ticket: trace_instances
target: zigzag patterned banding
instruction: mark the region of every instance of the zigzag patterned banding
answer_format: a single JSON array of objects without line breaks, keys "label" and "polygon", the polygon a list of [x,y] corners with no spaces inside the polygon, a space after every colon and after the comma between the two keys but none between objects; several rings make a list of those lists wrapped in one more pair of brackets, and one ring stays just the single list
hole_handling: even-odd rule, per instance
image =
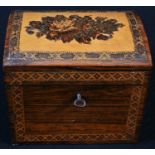
[{"label": "zigzag patterned banding", "polygon": [[110,72],[12,72],[6,73],[5,77],[5,81],[9,84],[22,84],[23,81],[33,82],[34,80],[35,82],[40,81],[79,81],[103,81],[108,82],[113,81],[117,82],[122,81],[129,81],[136,82],[142,84],[145,82],[146,78],[146,73],[144,72],[112,72],[108,71]]}]

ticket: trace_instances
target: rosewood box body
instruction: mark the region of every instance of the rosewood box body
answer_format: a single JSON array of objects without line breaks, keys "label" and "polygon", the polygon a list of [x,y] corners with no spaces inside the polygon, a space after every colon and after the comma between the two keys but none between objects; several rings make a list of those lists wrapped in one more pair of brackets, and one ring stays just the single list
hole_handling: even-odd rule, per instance
[{"label": "rosewood box body", "polygon": [[10,14],[8,25],[3,62],[4,76],[8,101],[10,122],[13,143],[35,143],[39,142],[50,143],[104,143],[127,142],[135,142],[138,134],[138,127],[140,126],[149,77],[152,65],[148,42],[141,20],[134,12],[117,12],[77,11],[46,11],[42,12],[24,11],[15,11]]}]

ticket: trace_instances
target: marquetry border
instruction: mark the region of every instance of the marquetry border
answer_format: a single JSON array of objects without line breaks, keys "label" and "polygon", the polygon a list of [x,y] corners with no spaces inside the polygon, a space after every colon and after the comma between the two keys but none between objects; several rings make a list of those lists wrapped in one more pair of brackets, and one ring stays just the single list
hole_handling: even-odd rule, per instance
[{"label": "marquetry border", "polygon": [[10,123],[11,127],[12,139],[13,141],[17,141],[14,139],[22,140],[24,136],[25,130],[25,122],[23,122],[24,120],[24,112],[23,97],[22,99],[23,95],[23,90],[22,86],[6,86],[6,90],[8,99],[8,103],[9,109],[8,108],[9,114]]},{"label": "marquetry border", "polygon": [[[143,72],[85,72],[73,72],[68,72],[12,72],[5,75],[5,79],[7,83],[8,97],[9,104],[10,118],[13,134],[16,142],[63,142],[63,141],[83,143],[100,142],[109,142],[126,141],[130,141],[135,139],[137,127],[139,124],[139,116],[143,110],[143,105],[146,87],[144,84],[148,80],[147,73]],[[34,135],[27,135],[25,132],[24,112],[23,93],[23,84],[27,84],[24,82],[31,82],[29,83],[38,82],[43,82],[45,83],[49,81],[78,81],[100,81],[101,83],[106,82],[114,82],[114,81],[118,83],[120,81],[121,83],[129,81],[130,84],[135,84],[132,88],[132,92],[130,100],[130,104],[128,114],[127,122],[126,126],[127,128],[126,132],[122,131],[119,133],[104,133],[104,129],[102,134],[66,134]],[[142,85],[136,85],[140,83]]]},{"label": "marquetry border", "polygon": [[23,94],[23,90],[22,86],[16,86],[14,85],[10,87],[11,93],[12,102],[9,103],[10,107],[11,109],[12,107],[12,115],[15,118],[12,123],[15,133],[14,137],[16,142],[51,142],[55,143],[60,142],[64,142],[62,141],[77,143],[75,142],[82,143],[105,142],[126,141],[131,141],[135,139],[136,134],[137,122],[138,124],[139,111],[143,109],[138,108],[144,103],[142,102],[141,101],[142,95],[144,95],[143,92],[144,86],[136,86],[132,88],[132,92],[130,101],[130,105],[128,115],[126,127],[127,127],[126,131],[118,133],[107,133],[103,131],[103,133],[98,134],[55,134],[41,135],[43,134],[30,135],[26,134],[25,130],[24,111]]},{"label": "marquetry border", "polygon": [[20,33],[22,21],[23,13],[22,11],[16,11],[13,16],[12,29],[11,34],[9,40],[9,49],[10,53],[8,59],[17,60],[30,61],[28,62],[42,61],[67,60],[80,60],[99,61],[103,62],[112,61],[120,61],[118,60],[129,62],[135,61],[142,62],[146,62],[146,57],[147,59],[146,53],[146,49],[144,43],[143,36],[142,38],[142,33],[139,28],[140,26],[136,18],[134,13],[129,11],[126,14],[128,18],[129,23],[132,34],[135,47],[135,51],[127,52],[109,52],[104,51],[98,52],[93,51],[91,52],[80,52],[82,53],[76,52],[74,53],[70,51],[66,52],[62,51],[63,52],[54,52],[52,53],[48,51],[41,52],[43,51],[34,52],[34,51],[29,52],[19,51],[19,47]]},{"label": "marquetry border", "polygon": [[24,83],[22,82],[41,82],[60,81],[90,81],[109,82],[127,82],[131,83],[144,84],[147,80],[148,75],[147,77],[148,72],[140,71],[133,72],[121,71],[117,72],[107,71],[96,72],[92,71],[91,72],[81,71],[76,71],[56,72],[31,72],[27,71],[29,72],[9,72],[5,73],[5,77],[4,79],[6,83],[10,85],[14,84],[21,85]]}]

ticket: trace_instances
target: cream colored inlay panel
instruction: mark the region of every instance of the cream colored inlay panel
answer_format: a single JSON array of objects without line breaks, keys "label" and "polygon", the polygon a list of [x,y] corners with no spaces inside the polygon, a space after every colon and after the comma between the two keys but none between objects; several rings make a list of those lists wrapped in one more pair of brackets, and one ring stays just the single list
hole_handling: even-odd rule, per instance
[{"label": "cream colored inlay panel", "polygon": [[[99,52],[105,51],[110,52],[115,52],[119,51],[128,52],[134,51],[134,45],[132,35],[126,14],[123,12],[25,12],[23,13],[23,17],[20,35],[20,45],[19,47],[20,51],[25,52],[47,52],[45,51],[54,52],[63,52],[61,51],[68,52],[94,52],[92,51]],[[30,21],[41,21],[42,17],[59,15],[63,15],[67,17],[74,14],[75,15],[83,16],[88,15],[89,15],[93,18],[97,17],[98,16],[106,17],[110,19],[115,19],[120,23],[124,24],[125,26],[118,29],[118,31],[114,31],[113,38],[105,41],[106,40],[98,40],[96,39],[91,41],[91,43],[89,44],[78,43],[78,42],[74,40],[68,43],[64,43],[60,40],[56,41],[46,39],[45,36],[38,38],[34,35],[36,34],[31,35],[26,32],[26,28],[24,27],[28,26]]]}]

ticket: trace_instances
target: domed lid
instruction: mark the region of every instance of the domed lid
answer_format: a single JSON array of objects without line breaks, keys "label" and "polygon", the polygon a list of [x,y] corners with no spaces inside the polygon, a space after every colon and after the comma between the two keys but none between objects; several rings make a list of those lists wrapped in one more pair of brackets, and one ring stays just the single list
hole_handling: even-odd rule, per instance
[{"label": "domed lid", "polygon": [[105,12],[93,11],[42,11],[38,12],[30,11],[16,11],[10,15],[9,23],[5,48],[4,67],[11,66],[80,66],[78,67],[85,66],[100,67],[104,68],[109,67],[121,67],[119,66],[130,68],[143,66],[147,68],[151,66],[151,58],[146,36],[140,18],[132,12],[113,12],[107,11]]}]

